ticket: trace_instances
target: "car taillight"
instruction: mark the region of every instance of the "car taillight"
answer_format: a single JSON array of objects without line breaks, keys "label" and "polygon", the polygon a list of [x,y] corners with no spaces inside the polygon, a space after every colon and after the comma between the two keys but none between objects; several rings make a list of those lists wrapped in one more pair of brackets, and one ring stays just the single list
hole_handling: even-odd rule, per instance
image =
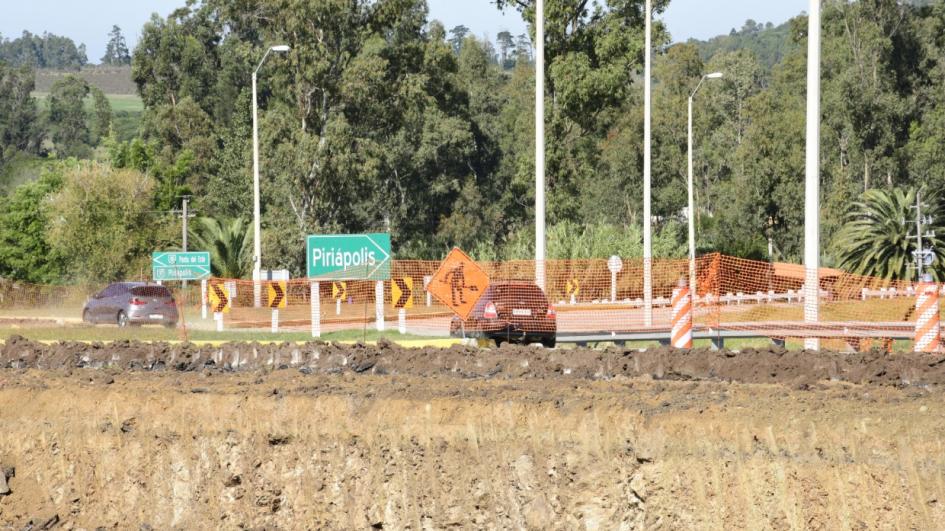
[{"label": "car taillight", "polygon": [[549,303],[546,314],[547,318],[552,319],[556,319],[556,312],[553,307]]},{"label": "car taillight", "polygon": [[136,306],[144,305],[147,303],[146,302],[136,297],[130,300],[130,304]]},{"label": "car taillight", "polygon": [[494,303],[489,303],[485,308],[483,312],[483,317],[487,319],[496,319],[498,316],[496,307]]}]

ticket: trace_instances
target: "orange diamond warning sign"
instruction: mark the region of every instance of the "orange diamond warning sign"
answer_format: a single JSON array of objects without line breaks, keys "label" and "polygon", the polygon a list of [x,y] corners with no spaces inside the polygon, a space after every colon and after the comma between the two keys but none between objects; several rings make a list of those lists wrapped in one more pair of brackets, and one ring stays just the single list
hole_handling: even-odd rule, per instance
[{"label": "orange diamond warning sign", "polygon": [[427,287],[427,291],[457,314],[461,318],[466,320],[477,302],[489,285],[489,279],[485,272],[462,251],[458,248],[454,248],[443,261]]}]

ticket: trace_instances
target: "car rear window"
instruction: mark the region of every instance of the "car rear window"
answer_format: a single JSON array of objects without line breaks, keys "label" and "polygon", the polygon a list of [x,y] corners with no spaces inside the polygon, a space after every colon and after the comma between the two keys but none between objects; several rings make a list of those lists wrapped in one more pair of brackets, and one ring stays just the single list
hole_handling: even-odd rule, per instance
[{"label": "car rear window", "polygon": [[146,286],[142,287],[136,287],[131,290],[131,292],[134,296],[145,297],[171,297],[171,294],[168,289],[162,286]]},{"label": "car rear window", "polygon": [[541,289],[536,284],[524,284],[500,285],[494,286],[494,298],[497,302],[501,302],[509,304],[523,304],[533,308],[544,308],[547,304],[547,300]]}]

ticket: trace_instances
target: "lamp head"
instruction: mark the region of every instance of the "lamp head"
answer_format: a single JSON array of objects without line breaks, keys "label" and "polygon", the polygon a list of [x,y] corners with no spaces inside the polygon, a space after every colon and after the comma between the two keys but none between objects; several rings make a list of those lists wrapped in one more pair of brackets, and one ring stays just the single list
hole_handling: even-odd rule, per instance
[{"label": "lamp head", "polygon": [[287,52],[290,50],[290,46],[286,45],[275,45],[270,48],[270,49],[275,52]]}]

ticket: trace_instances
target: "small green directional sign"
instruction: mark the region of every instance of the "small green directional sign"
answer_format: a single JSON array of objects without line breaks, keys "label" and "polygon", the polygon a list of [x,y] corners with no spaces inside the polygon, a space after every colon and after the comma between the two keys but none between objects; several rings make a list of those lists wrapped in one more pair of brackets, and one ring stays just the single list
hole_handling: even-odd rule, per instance
[{"label": "small green directional sign", "polygon": [[307,239],[307,251],[308,277],[314,279],[337,280],[390,280],[391,248],[390,235],[386,233],[375,234],[339,235],[310,235]]},{"label": "small green directional sign", "polygon": [[153,280],[160,281],[199,280],[211,277],[210,256],[208,252],[152,252],[152,268]]}]

